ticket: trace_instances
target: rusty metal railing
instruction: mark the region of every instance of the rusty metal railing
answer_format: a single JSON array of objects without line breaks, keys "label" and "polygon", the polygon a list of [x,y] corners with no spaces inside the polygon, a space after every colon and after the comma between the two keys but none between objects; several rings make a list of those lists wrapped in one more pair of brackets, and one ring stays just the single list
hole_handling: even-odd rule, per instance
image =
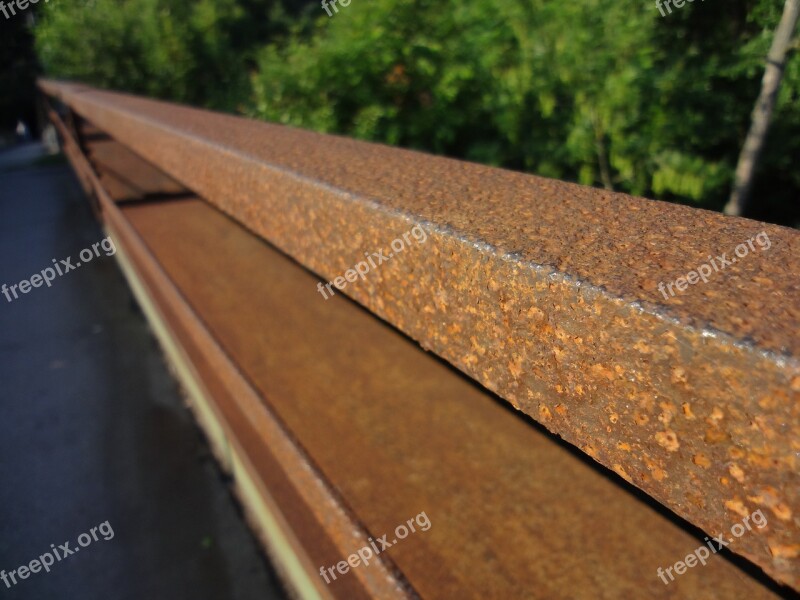
[{"label": "rusty metal railing", "polygon": [[[719,534],[759,508],[769,515],[769,526],[742,538],[732,550],[752,560],[777,580],[800,589],[800,375],[798,328],[800,321],[800,234],[790,229],[393,148],[303,131],[45,79],[41,90],[319,276],[324,284],[357,302],[675,512],[708,533]],[[426,242],[375,266],[367,276],[335,282],[368,254],[386,248],[414,226],[426,231]]]}]

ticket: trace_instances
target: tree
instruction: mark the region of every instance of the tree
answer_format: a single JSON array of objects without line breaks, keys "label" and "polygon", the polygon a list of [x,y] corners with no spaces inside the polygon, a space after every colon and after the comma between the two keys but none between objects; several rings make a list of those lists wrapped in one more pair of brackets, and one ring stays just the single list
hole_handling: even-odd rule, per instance
[{"label": "tree", "polygon": [[744,214],[753,185],[754,175],[765,141],[786,64],[787,55],[800,13],[800,0],[786,0],[782,17],[776,31],[770,50],[759,96],[752,114],[752,123],[743,147],[736,170],[733,190],[730,198],[724,209],[725,214],[738,216]]},{"label": "tree", "polygon": [[39,71],[34,50],[33,37],[30,30],[31,15],[23,15],[2,24],[3,32],[0,36],[0,96],[0,135],[13,132],[18,120],[22,118],[30,127],[35,127],[35,79]]},{"label": "tree", "polygon": [[84,83],[210,108],[235,112],[247,100],[250,91],[249,72],[255,65],[254,49],[286,29],[282,0],[92,0],[91,9],[83,2],[54,2],[42,5],[42,18],[36,30],[36,44],[41,61],[50,76],[78,80]]},{"label": "tree", "polygon": [[[714,10],[709,3],[694,2],[662,18],[653,4],[600,0],[557,2],[541,0],[370,0],[368,9],[343,10],[329,18],[316,0],[307,7],[311,20],[294,14],[307,0],[95,0],[91,11],[78,2],[39,3],[45,18],[36,33],[40,57],[50,75],[221,110],[243,112],[261,119],[402,146],[645,196],[721,210],[729,197],[741,145],[751,125],[751,112],[782,6],[774,0],[726,0],[725,11]],[[800,223],[800,172],[794,163],[800,152],[800,61],[786,61],[771,118],[777,122],[760,159],[749,216],[783,224]]]}]

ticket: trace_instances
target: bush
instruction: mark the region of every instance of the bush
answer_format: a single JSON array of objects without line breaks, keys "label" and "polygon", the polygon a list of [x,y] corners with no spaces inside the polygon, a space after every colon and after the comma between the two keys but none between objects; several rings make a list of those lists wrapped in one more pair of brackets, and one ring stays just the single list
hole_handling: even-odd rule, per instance
[{"label": "bush", "polygon": [[[290,17],[277,0],[93,0],[87,5],[62,1],[46,4],[45,17],[37,30],[37,48],[49,73],[90,83],[228,111],[242,111],[262,119],[393,144],[623,191],[720,209],[729,194],[736,160],[749,125],[773,31],[780,17],[780,6],[771,0],[729,0],[724,11],[702,3],[688,4],[663,18],[652,3],[627,3],[616,0],[549,1],[539,0],[356,0],[329,18],[315,1],[309,8],[316,18]],[[754,217],[788,223],[800,221],[800,174],[791,161],[800,154],[800,66],[795,58],[788,66],[754,194]]]},{"label": "bush", "polygon": [[45,5],[42,20],[36,31],[38,53],[46,71],[52,76],[77,80],[102,87],[128,91],[159,98],[222,110],[235,111],[248,99],[250,92],[249,71],[253,66],[254,47],[274,31],[285,30],[285,15],[279,2],[262,0],[245,3],[235,0],[92,0],[87,2],[58,1]]},{"label": "bush", "polygon": [[[268,120],[405,146],[653,197],[690,202],[717,209],[724,204],[758,90],[769,42],[781,10],[766,0],[729,2],[724,13],[699,4],[688,5],[665,18],[649,3],[632,5],[614,0],[556,3],[539,0],[412,1],[408,0],[375,0],[366,5],[351,5],[332,18],[321,15],[310,35],[294,37],[288,44],[270,44],[259,56],[259,72],[253,79],[254,103],[250,114]],[[800,188],[797,171],[790,168],[786,157],[800,155],[800,108],[795,100],[800,87],[796,60],[787,72],[776,116],[781,124],[773,131],[755,198],[771,197],[787,207]]]}]

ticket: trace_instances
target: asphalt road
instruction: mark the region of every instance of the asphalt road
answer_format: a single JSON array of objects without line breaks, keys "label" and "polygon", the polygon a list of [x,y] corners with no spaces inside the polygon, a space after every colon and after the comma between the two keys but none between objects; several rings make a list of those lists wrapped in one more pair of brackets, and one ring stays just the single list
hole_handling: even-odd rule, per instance
[{"label": "asphalt road", "polygon": [[[99,256],[23,294],[0,295],[0,566],[8,583],[0,582],[0,598],[19,599],[267,599],[284,597],[269,563],[263,557],[166,368],[161,353],[112,256],[100,249]],[[35,146],[0,152],[0,284],[13,285],[70,256],[75,264],[79,253],[104,238],[68,165],[43,163]],[[8,574],[35,559],[54,564],[23,579]]]}]

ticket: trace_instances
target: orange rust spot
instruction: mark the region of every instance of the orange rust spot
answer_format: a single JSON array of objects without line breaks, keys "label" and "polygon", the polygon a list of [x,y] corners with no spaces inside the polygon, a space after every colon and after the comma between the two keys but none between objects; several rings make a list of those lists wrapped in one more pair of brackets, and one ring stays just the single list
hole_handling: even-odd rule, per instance
[{"label": "orange rust spot", "polygon": [[755,452],[751,452],[747,457],[748,463],[759,468],[764,469],[768,469],[774,466],[772,459],[762,454]]},{"label": "orange rust spot", "polygon": [[632,483],[632,479],[621,465],[615,463],[612,468],[614,472],[621,476],[624,479],[630,483]]},{"label": "orange rust spot", "polygon": [[455,335],[459,334],[462,330],[461,326],[456,322],[452,322],[447,328],[448,333],[452,334],[450,335]]},{"label": "orange rust spot", "polygon": [[651,473],[653,477],[656,481],[661,481],[667,476],[665,471],[660,468],[659,464],[646,455],[643,455],[643,460],[647,468]]},{"label": "orange rust spot", "polygon": [[502,292],[499,303],[502,312],[507,312],[514,308],[513,307],[515,303],[514,299],[506,296]]},{"label": "orange rust spot", "polygon": [[769,550],[773,557],[778,558],[797,558],[800,554],[800,544],[782,544],[775,540],[771,539],[768,542]]},{"label": "orange rust spot", "polygon": [[686,384],[687,380],[686,370],[681,367],[673,367],[671,375],[671,380],[673,384]]},{"label": "orange rust spot", "polygon": [[545,315],[541,310],[535,307],[531,307],[527,312],[527,317],[534,320],[539,321],[543,320]]},{"label": "orange rust spot", "polygon": [[771,507],[770,507],[772,511],[780,520],[787,521],[791,520],[793,514],[790,508],[787,504],[781,502]]},{"label": "orange rust spot", "polygon": [[690,404],[687,402],[682,403],[682,408],[684,416],[689,420],[694,420],[696,417],[692,411]]},{"label": "orange rust spot", "polygon": [[618,316],[613,317],[613,322],[618,326],[622,328],[627,328],[630,326],[629,325],[628,321]]},{"label": "orange rust spot", "polygon": [[476,337],[474,336],[469,337],[472,346],[475,351],[482,356],[486,354],[486,348],[480,345]]},{"label": "orange rust spot", "polygon": [[709,468],[711,466],[711,462],[709,458],[705,455],[700,452],[692,457],[693,463],[705,469]]},{"label": "orange rust spot", "polygon": [[745,452],[741,449],[736,447],[732,447],[728,449],[728,454],[731,459],[737,460],[742,458],[745,456]]},{"label": "orange rust spot", "polygon": [[729,439],[729,435],[725,432],[718,428],[712,427],[707,430],[705,436],[705,442],[711,444],[715,444],[724,442]]},{"label": "orange rust spot", "polygon": [[657,432],[654,437],[657,443],[668,451],[673,452],[677,451],[680,446],[675,432],[671,430],[667,430],[663,432]]},{"label": "orange rust spot", "polygon": [[613,413],[609,415],[609,419],[612,424],[616,424],[618,422],[618,418],[619,418],[617,413]]},{"label": "orange rust spot", "polygon": [[614,372],[600,364],[595,364],[590,369],[596,377],[603,377],[610,381],[614,381]]},{"label": "orange rust spot", "polygon": [[634,418],[635,421],[637,425],[644,425],[648,423],[649,422],[649,418],[646,414],[637,413]]},{"label": "orange rust spot", "polygon": [[732,477],[740,483],[744,483],[745,476],[743,470],[735,464],[730,465],[728,470]]},{"label": "orange rust spot", "polygon": [[552,415],[550,410],[549,409],[546,405],[541,404],[540,406],[539,404],[539,414],[541,419],[546,420],[550,420],[552,419]]},{"label": "orange rust spot", "polygon": [[705,501],[702,496],[697,493],[690,493],[685,497],[693,504],[699,508],[704,509],[705,507]]},{"label": "orange rust spot", "polygon": [[758,275],[753,277],[753,281],[758,284],[761,285],[765,286],[774,285],[774,280],[770,278]]},{"label": "orange rust spot", "polygon": [[716,426],[718,425],[718,422],[724,418],[724,414],[720,408],[714,407],[711,413],[706,421],[709,425]]},{"label": "orange rust spot", "polygon": [[629,452],[631,451],[631,445],[625,442],[618,442],[617,447],[618,449]]},{"label": "orange rust spot", "polygon": [[658,420],[663,423],[665,427],[669,426],[672,420],[677,413],[677,409],[675,405],[667,402],[663,402],[659,405],[663,412],[659,415]]},{"label": "orange rust spot", "polygon": [[567,408],[562,404],[557,404],[555,407],[555,412],[561,416],[565,416],[567,412]]},{"label": "orange rust spot", "polygon": [[728,486],[730,482],[728,478],[723,476],[719,480],[721,484],[727,487]]},{"label": "orange rust spot", "polygon": [[597,452],[595,448],[591,444],[587,444],[581,447],[581,449],[587,454],[591,457],[597,460]]},{"label": "orange rust spot", "polygon": [[472,355],[466,355],[462,360],[463,363],[467,365],[475,365],[478,363],[478,359],[476,356]]},{"label": "orange rust spot", "polygon": [[758,402],[759,406],[763,409],[772,409],[778,406],[778,399],[772,396],[764,396]]},{"label": "orange rust spot", "polygon": [[759,490],[759,494],[755,496],[748,496],[748,500],[762,506],[768,507],[780,520],[789,521],[792,517],[792,510],[786,503],[781,500],[780,492],[775,488],[771,486],[764,486]]},{"label": "orange rust spot", "polygon": [[741,500],[738,497],[731,500],[726,500],[724,504],[725,508],[740,515],[740,516],[744,517],[748,516],[750,512]]},{"label": "orange rust spot", "polygon": [[764,435],[767,439],[772,440],[779,436],[770,425],[769,420],[761,415],[754,416],[754,421],[757,427]]}]

